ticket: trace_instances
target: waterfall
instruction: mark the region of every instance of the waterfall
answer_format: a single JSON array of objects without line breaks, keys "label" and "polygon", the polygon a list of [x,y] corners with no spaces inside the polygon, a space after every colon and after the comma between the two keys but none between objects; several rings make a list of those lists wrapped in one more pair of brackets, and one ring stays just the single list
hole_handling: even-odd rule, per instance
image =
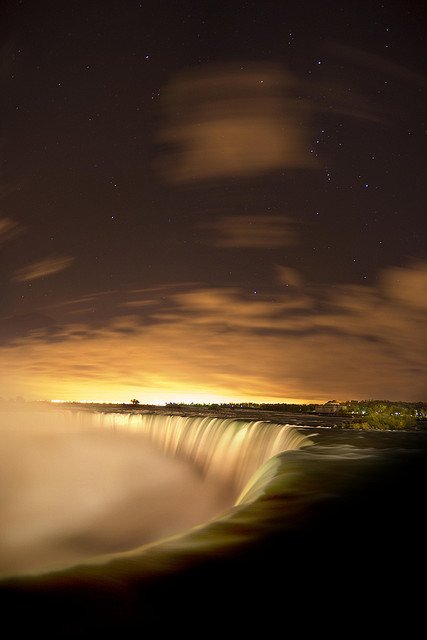
[{"label": "waterfall", "polygon": [[289,425],[282,425],[261,421],[248,421],[229,418],[151,414],[91,413],[94,426],[116,430],[130,430],[146,437],[166,454],[192,463],[207,477],[216,478],[233,485],[240,492],[256,470],[272,457],[283,451],[298,449],[310,443],[308,438]]},{"label": "waterfall", "polygon": [[[73,565],[95,557],[135,549],[209,521],[234,505],[250,479],[263,478],[263,466],[266,461],[276,464],[274,456],[282,451],[296,449],[309,443],[308,439],[290,426],[257,421],[250,422],[228,418],[79,410],[56,410],[10,412],[0,415],[0,564],[0,577],[28,572],[39,572]],[[265,484],[256,480],[256,496]]]}]

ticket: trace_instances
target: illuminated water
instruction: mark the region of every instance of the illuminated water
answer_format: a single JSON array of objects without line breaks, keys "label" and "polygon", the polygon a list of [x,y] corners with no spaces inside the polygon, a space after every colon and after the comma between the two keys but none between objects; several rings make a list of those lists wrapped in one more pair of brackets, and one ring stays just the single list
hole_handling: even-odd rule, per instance
[{"label": "illuminated water", "polygon": [[309,441],[290,427],[262,422],[234,421],[230,419],[131,414],[54,411],[34,413],[2,414],[0,462],[0,576],[53,570],[93,559],[100,555],[134,549],[205,522],[233,505],[248,481],[262,464],[281,451],[296,449]]},{"label": "illuminated water", "polygon": [[249,421],[207,417],[191,417],[174,415],[97,413],[92,415],[93,424],[98,424],[103,430],[108,429],[130,431],[145,436],[163,452],[176,458],[185,460],[199,468],[204,476],[224,481],[238,491],[242,490],[246,483],[261,465],[275,455],[283,451],[297,449],[308,444],[308,439],[290,426],[274,424],[261,421]]},{"label": "illuminated water", "polygon": [[[263,633],[283,632],[291,617],[301,633],[327,630],[329,635],[350,629],[364,633],[378,622],[382,635],[392,612],[383,613],[378,604],[385,593],[387,603],[393,602],[393,627],[402,620],[410,637],[410,620],[416,613],[417,592],[411,589],[412,573],[423,576],[425,527],[424,515],[427,433],[365,433],[299,428],[221,419],[79,413],[65,416],[56,436],[59,440],[74,441],[79,452],[80,478],[91,469],[88,477],[98,488],[93,496],[107,507],[100,526],[94,528],[80,512],[84,534],[65,536],[65,543],[87,548],[82,563],[38,576],[4,579],[0,594],[14,628],[23,633],[41,631],[45,637],[97,637],[110,631],[122,637],[169,634],[203,638],[206,629],[221,636],[253,634],[256,625],[262,625]],[[152,519],[158,506],[163,505],[163,525],[147,534],[147,527],[134,528],[129,540],[124,533],[136,508],[138,522],[149,517],[137,509],[142,497],[149,502]],[[169,526],[185,503],[191,503],[188,525],[182,520],[176,530],[162,531],[165,517]],[[154,480],[149,492],[159,488],[160,477],[167,477],[162,501],[157,490],[154,501],[148,500],[147,481]],[[110,477],[109,491],[122,481],[121,489],[111,503],[101,480]],[[132,501],[123,512],[117,507],[125,495]],[[127,495],[134,483],[140,482],[137,494]],[[99,547],[102,529],[108,538]],[[121,545],[111,548],[114,535]],[[95,451],[105,442],[101,456]],[[134,543],[142,533],[141,547]]]}]

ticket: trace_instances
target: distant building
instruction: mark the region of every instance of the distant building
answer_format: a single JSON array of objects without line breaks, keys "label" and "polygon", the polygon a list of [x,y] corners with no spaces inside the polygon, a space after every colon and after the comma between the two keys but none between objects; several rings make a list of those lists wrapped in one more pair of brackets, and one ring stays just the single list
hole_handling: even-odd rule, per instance
[{"label": "distant building", "polygon": [[335,400],[331,400],[322,405],[316,405],[314,410],[318,413],[327,414],[333,414],[342,411],[345,405],[340,403]]}]

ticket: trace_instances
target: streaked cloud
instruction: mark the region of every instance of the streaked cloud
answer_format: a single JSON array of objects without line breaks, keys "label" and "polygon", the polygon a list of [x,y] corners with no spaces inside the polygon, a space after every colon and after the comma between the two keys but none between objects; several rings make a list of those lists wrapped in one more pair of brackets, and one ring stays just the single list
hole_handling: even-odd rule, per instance
[{"label": "streaked cloud", "polygon": [[385,114],[384,109],[379,107],[366,87],[362,87],[353,83],[338,81],[331,78],[325,77],[320,80],[315,80],[302,84],[302,90],[309,101],[314,111],[330,115],[334,113],[351,119],[364,121],[374,123],[381,123],[385,121]]},{"label": "streaked cloud", "polygon": [[285,330],[292,329],[299,325],[299,318],[290,316],[289,311],[297,297],[291,296],[287,297],[279,296],[275,301],[271,301],[270,297],[264,299],[260,296],[245,296],[237,289],[227,288],[219,289],[201,289],[176,295],[174,299],[179,305],[179,314],[189,314],[188,320],[191,324],[220,325],[229,328],[245,327],[256,331],[260,329],[268,329]]},{"label": "streaked cloud", "polygon": [[341,59],[347,59],[357,64],[374,70],[384,75],[388,75],[396,78],[400,80],[421,86],[427,86],[427,77],[387,58],[352,46],[336,44],[331,44],[327,47],[331,52],[339,55]]},{"label": "streaked cloud", "polygon": [[309,104],[294,95],[296,83],[291,75],[287,73],[277,64],[257,64],[244,65],[211,66],[186,72],[175,79],[162,91],[164,119],[159,141],[163,146],[159,166],[163,177],[173,183],[195,182],[226,177],[255,175],[286,168],[313,167],[313,159],[308,150],[309,120]]},{"label": "streaked cloud", "polygon": [[13,238],[17,236],[21,232],[23,227],[17,222],[10,218],[6,217],[0,217],[0,243]]},{"label": "streaked cloud", "polygon": [[296,241],[296,233],[293,227],[293,222],[288,218],[280,216],[250,215],[238,215],[234,216],[225,216],[215,221],[204,226],[210,230],[216,232],[216,236],[211,238],[212,243],[219,247],[238,248],[269,248],[293,245]]},{"label": "streaked cloud", "polygon": [[52,257],[31,263],[31,264],[17,270],[14,275],[13,279],[18,282],[25,282],[52,275],[64,270],[72,264],[74,258],[67,256],[60,257]]},{"label": "streaked cloud", "polygon": [[[415,400],[424,399],[426,395],[427,365],[425,285],[427,278],[427,263],[417,263],[406,267],[391,267],[379,274],[378,286],[337,286],[322,290],[311,289],[306,283],[303,294],[298,287],[280,288],[277,295],[249,295],[236,288],[188,287],[184,290],[169,291],[165,304],[151,309],[132,307],[132,315],[113,317],[101,327],[92,327],[83,321],[56,328],[54,339],[39,330],[0,347],[2,366],[2,395],[11,396],[18,394],[36,398],[101,399],[162,397],[168,399],[201,395],[239,399],[294,399],[319,400],[370,397]],[[139,313],[147,313],[151,322],[142,322]],[[296,277],[294,271],[283,275]],[[141,290],[139,300],[145,299]]]}]

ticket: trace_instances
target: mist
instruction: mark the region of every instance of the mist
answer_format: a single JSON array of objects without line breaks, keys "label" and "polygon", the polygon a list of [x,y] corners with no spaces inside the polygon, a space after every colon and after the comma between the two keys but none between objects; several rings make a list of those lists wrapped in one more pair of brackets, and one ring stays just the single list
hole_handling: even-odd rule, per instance
[{"label": "mist", "polygon": [[128,550],[179,532],[213,517],[233,503],[232,489],[216,478],[206,478],[191,464],[164,455],[142,436],[132,432],[105,430],[92,425],[90,416],[62,411],[7,410],[0,412],[0,576],[42,572],[86,561],[100,555]]}]

